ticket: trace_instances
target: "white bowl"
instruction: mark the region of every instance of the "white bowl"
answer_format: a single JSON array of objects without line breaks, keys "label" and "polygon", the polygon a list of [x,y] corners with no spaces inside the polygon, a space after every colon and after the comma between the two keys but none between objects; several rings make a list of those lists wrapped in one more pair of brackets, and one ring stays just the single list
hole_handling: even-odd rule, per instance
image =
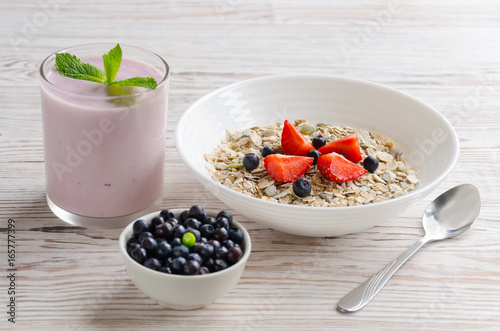
[{"label": "white bowl", "polygon": [[[240,229],[243,234],[243,241],[242,246],[244,253],[240,261],[229,267],[223,270],[203,275],[182,275],[168,274],[150,269],[138,263],[130,257],[126,250],[127,241],[133,236],[133,222],[128,225],[122,232],[119,238],[120,251],[124,260],[126,269],[132,281],[136,286],[140,290],[161,306],[172,309],[181,310],[190,310],[202,308],[208,306],[231,290],[238,282],[243,272],[251,251],[251,241],[248,233],[244,227],[233,219],[232,227]],[[141,217],[148,225],[154,217],[159,215],[159,211]],[[182,211],[182,209],[172,209],[176,218]],[[206,212],[211,216],[217,216],[214,213]]]},{"label": "white bowl", "polygon": [[[365,81],[326,75],[289,74],[251,79],[221,88],[199,99],[180,118],[176,130],[176,145],[182,159],[202,184],[223,202],[248,218],[270,228],[287,233],[306,236],[335,236],[361,231],[398,215],[412,203],[427,195],[444,180],[458,160],[459,152],[458,137],[449,122],[436,110],[427,104],[409,95],[391,88]],[[289,205],[266,201],[236,192],[212,180],[205,166],[204,154],[213,151],[225,136],[226,128],[232,131],[258,126],[263,126],[286,120],[291,120],[304,118],[314,123],[320,122],[348,126],[381,134],[391,139],[403,152],[411,164],[418,168],[420,182],[416,189],[408,194],[388,201],[359,206],[345,207],[316,207]]]}]

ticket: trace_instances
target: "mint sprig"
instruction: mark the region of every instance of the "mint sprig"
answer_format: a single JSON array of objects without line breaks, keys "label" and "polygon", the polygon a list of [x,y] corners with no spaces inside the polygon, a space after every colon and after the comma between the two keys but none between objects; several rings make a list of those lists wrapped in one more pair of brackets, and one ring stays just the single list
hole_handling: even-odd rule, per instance
[{"label": "mint sprig", "polygon": [[118,44],[106,54],[103,55],[104,73],[98,68],[88,63],[84,63],[74,55],[67,53],[60,53],[56,54],[55,65],[56,69],[62,76],[70,78],[90,81],[100,83],[104,83],[110,86],[132,86],[143,87],[154,91],[158,85],[155,79],[151,77],[135,77],[119,81],[114,81],[120,67],[122,59],[122,51],[120,45]]}]

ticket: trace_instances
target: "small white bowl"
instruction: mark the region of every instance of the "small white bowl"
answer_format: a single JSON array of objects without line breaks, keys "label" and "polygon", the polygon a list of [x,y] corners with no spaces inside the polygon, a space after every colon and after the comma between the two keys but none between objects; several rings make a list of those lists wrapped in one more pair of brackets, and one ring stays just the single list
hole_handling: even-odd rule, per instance
[{"label": "small white bowl", "polygon": [[[242,246],[244,253],[240,261],[229,267],[223,270],[203,275],[182,275],[168,274],[150,269],[138,263],[130,257],[126,250],[127,241],[133,236],[133,222],[128,225],[122,232],[119,238],[120,251],[123,257],[126,269],[132,281],[136,286],[140,290],[161,306],[171,309],[180,310],[190,310],[199,309],[208,306],[231,290],[238,282],[243,272],[251,251],[251,242],[249,234],[241,224],[233,219],[232,226],[241,230],[243,234],[243,241]],[[154,217],[159,215],[159,211],[141,217],[148,225]],[[172,209],[176,218],[184,209]],[[211,216],[216,216],[216,214],[207,212]]]},{"label": "small white bowl", "polygon": [[[270,228],[287,233],[306,236],[335,236],[361,231],[398,215],[412,203],[427,195],[443,181],[457,162],[459,154],[458,137],[449,122],[436,110],[427,104],[407,94],[388,87],[365,81],[326,75],[289,74],[251,79],[218,89],[195,102],[181,117],[176,127],[176,146],[183,160],[199,181],[219,199],[248,218]],[[291,121],[302,118],[314,123],[325,123],[349,126],[355,129],[363,129],[389,137],[403,152],[411,164],[419,169],[420,185],[409,194],[388,201],[352,207],[313,207],[281,204],[262,200],[236,192],[214,181],[205,168],[204,154],[212,152],[225,136],[225,130],[235,131],[256,126],[264,126],[287,119]]]}]

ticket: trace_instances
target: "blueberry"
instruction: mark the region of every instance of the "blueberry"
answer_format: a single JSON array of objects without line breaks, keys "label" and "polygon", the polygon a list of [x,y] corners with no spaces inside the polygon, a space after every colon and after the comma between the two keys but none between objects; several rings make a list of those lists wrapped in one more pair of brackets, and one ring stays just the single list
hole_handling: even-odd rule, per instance
[{"label": "blueberry", "polygon": [[259,162],[260,162],[259,158],[256,154],[252,153],[248,153],[244,156],[243,160],[243,164],[246,170],[251,171],[255,169],[259,166]]},{"label": "blueberry", "polygon": [[229,250],[230,248],[234,247],[235,243],[231,240],[229,239],[225,240],[221,243],[221,244]]},{"label": "blueberry", "polygon": [[191,207],[188,212],[187,216],[191,218],[195,218],[201,221],[202,220],[203,220],[205,214],[204,210],[202,206],[196,204],[196,205],[191,206]]},{"label": "blueberry", "polygon": [[269,155],[276,154],[275,150],[267,146],[266,146],[262,149],[261,154],[263,158],[264,156],[264,158],[268,156]]},{"label": "blueberry", "polygon": [[199,230],[201,234],[202,238],[211,239],[212,235],[214,231],[214,227],[210,224],[204,224],[200,226]]},{"label": "blueberry", "polygon": [[228,219],[226,217],[220,216],[222,217],[218,217],[216,221],[216,228],[221,228],[221,227],[226,229],[227,231],[230,227],[230,224]]},{"label": "blueberry", "polygon": [[134,234],[138,235],[142,233],[143,232],[148,231],[149,227],[147,223],[143,220],[138,220],[134,222],[133,226],[133,230]]},{"label": "blueberry", "polygon": [[313,165],[317,164],[317,161],[321,154],[318,150],[314,149],[310,150],[309,150],[306,155],[308,157],[312,157],[314,158]]},{"label": "blueberry", "polygon": [[181,223],[185,221],[188,217],[189,210],[188,212],[188,210],[184,210],[184,212],[183,210],[179,216],[179,220]]},{"label": "blueberry", "polygon": [[144,266],[151,269],[155,270],[159,270],[161,267],[160,261],[155,258],[148,258],[148,259],[144,261]]},{"label": "blueberry", "polygon": [[178,219],[176,218],[170,218],[168,219],[164,222],[172,224],[172,226],[178,225],[180,223]]},{"label": "blueberry", "polygon": [[199,254],[200,249],[201,249],[202,244],[201,240],[200,242],[195,242],[193,246],[189,248],[191,253],[195,253]]},{"label": "blueberry", "polygon": [[161,260],[164,260],[171,256],[173,249],[171,245],[167,242],[165,241],[163,242],[158,244],[158,246],[155,251],[154,254],[155,257]]},{"label": "blueberry", "polygon": [[141,241],[141,245],[147,252],[147,253],[151,254],[157,249],[158,245],[156,240],[152,237],[148,237]]},{"label": "blueberry", "polygon": [[167,220],[171,218],[175,218],[174,214],[171,210],[167,209],[166,210],[162,210],[160,213],[160,216],[163,217],[164,220]]},{"label": "blueberry", "polygon": [[220,271],[224,269],[228,266],[226,261],[222,259],[215,259],[214,262],[214,268],[213,266],[214,271]]},{"label": "blueberry", "polygon": [[220,211],[219,211],[215,217],[216,219],[220,217],[225,217],[232,221],[233,215],[232,217],[232,213],[226,210],[222,210]]},{"label": "blueberry", "polygon": [[212,239],[213,240],[209,240],[208,244],[209,244],[214,247],[214,249],[220,248],[221,247],[221,243],[219,241]]},{"label": "blueberry", "polygon": [[186,264],[183,267],[183,274],[188,275],[196,275],[200,273],[200,267],[201,269],[200,263],[194,260],[188,260]]},{"label": "blueberry", "polygon": [[365,158],[363,162],[363,166],[368,172],[373,173],[376,171],[379,165],[379,161],[375,158],[371,156],[369,156]]},{"label": "blueberry", "polygon": [[234,263],[233,264],[237,262],[242,258],[243,254],[243,252],[240,246],[233,246],[235,247],[231,247],[228,252],[227,259],[230,263]]},{"label": "blueberry", "polygon": [[182,238],[186,231],[186,229],[182,224],[181,226],[180,224],[173,227],[173,236],[176,238]]},{"label": "blueberry", "polygon": [[142,264],[143,262],[147,257],[147,253],[145,249],[141,247],[138,247],[131,251],[130,256],[137,262]]},{"label": "blueberry", "polygon": [[200,274],[209,274],[210,272],[208,267],[203,266],[201,267],[200,268]]},{"label": "blueberry", "polygon": [[198,219],[194,218],[188,218],[183,222],[183,226],[186,228],[193,228],[198,230],[199,229],[201,224],[202,224]]},{"label": "blueberry", "polygon": [[147,231],[148,232],[142,232],[138,237],[138,242],[141,243],[145,238],[149,237],[153,237],[153,234],[152,233]]},{"label": "blueberry", "polygon": [[138,243],[136,242],[131,244],[130,244],[127,249],[128,254],[130,255],[132,251],[136,248],[138,248],[142,246]]},{"label": "blueberry", "polygon": [[205,211],[198,219],[199,221],[203,223],[204,220],[209,217],[207,213]]},{"label": "blueberry", "polygon": [[207,260],[206,258],[203,264],[203,267],[205,267],[211,271],[214,271],[215,261],[213,258],[208,258]]},{"label": "blueberry", "polygon": [[296,196],[300,197],[304,197],[308,196],[311,192],[311,183],[306,179],[301,178],[301,179],[296,180],[293,184],[293,190]]},{"label": "blueberry", "polygon": [[214,258],[217,259],[221,259],[225,260],[227,258],[229,250],[224,246],[220,246],[222,247],[215,249],[214,254]]},{"label": "blueberry", "polygon": [[173,247],[177,246],[182,245],[182,239],[177,237],[176,237],[172,239],[170,243],[172,247]]},{"label": "blueberry", "polygon": [[204,263],[202,258],[199,254],[195,253],[190,253],[187,258],[188,261],[192,260],[196,261],[200,264]]},{"label": "blueberry", "polygon": [[164,223],[165,222],[164,218],[160,216],[158,216],[154,217],[151,221],[151,224],[153,228],[154,228],[160,224]]},{"label": "blueberry", "polygon": [[216,228],[216,218],[212,217],[206,217],[208,218],[204,219],[202,223],[204,224],[208,224],[212,225],[212,227]]},{"label": "blueberry", "polygon": [[323,146],[326,145],[326,140],[323,136],[319,135],[318,135],[314,137],[312,141],[312,145],[317,149],[318,149]]},{"label": "blueberry", "polygon": [[232,223],[233,217],[231,212],[230,212],[226,210],[222,210],[217,214],[216,219],[220,217],[225,217],[229,220],[230,226]]},{"label": "blueberry", "polygon": [[162,260],[162,266],[165,267],[169,267],[170,269],[172,261],[175,258],[171,257],[167,257],[169,258]]},{"label": "blueberry", "polygon": [[187,260],[183,257],[177,257],[173,259],[172,260],[170,264],[170,268],[174,274],[182,274],[183,272],[184,266],[187,262]]},{"label": "blueberry", "polygon": [[209,244],[202,244],[198,251],[198,253],[203,259],[207,259],[213,256],[215,250],[213,246]]},{"label": "blueberry", "polygon": [[234,242],[238,244],[239,244],[242,242],[243,238],[243,234],[241,230],[240,229],[236,229],[232,228],[234,229],[230,229],[228,233],[228,238]]},{"label": "blueberry", "polygon": [[183,245],[179,245],[172,248],[172,255],[174,258],[179,257],[187,258],[190,253],[189,248]]},{"label": "blueberry", "polygon": [[213,238],[214,239],[220,242],[221,242],[227,239],[228,237],[228,232],[225,228],[221,227],[215,229],[212,236]]},{"label": "blueberry", "polygon": [[167,239],[172,237],[174,235],[173,228],[172,224],[170,223],[165,222],[158,225],[155,229],[155,233],[156,237]]},{"label": "blueberry", "polygon": [[139,243],[138,239],[136,237],[132,237],[128,239],[126,246],[127,248],[131,246],[130,245],[134,244],[135,243]]}]

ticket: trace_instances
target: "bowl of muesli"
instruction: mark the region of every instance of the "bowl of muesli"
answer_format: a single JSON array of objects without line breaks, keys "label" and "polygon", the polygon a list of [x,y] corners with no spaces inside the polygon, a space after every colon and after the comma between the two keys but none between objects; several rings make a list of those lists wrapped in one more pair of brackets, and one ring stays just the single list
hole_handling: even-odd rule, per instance
[{"label": "bowl of muesli", "polygon": [[305,236],[335,236],[362,231],[398,215],[414,202],[424,197],[443,182],[458,160],[459,150],[458,137],[449,122],[433,107],[403,92],[371,82],[328,75],[288,74],[250,79],[218,89],[195,102],[181,117],[176,127],[176,145],[181,158],[199,181],[220,200],[238,212],[262,225],[282,232]]}]

